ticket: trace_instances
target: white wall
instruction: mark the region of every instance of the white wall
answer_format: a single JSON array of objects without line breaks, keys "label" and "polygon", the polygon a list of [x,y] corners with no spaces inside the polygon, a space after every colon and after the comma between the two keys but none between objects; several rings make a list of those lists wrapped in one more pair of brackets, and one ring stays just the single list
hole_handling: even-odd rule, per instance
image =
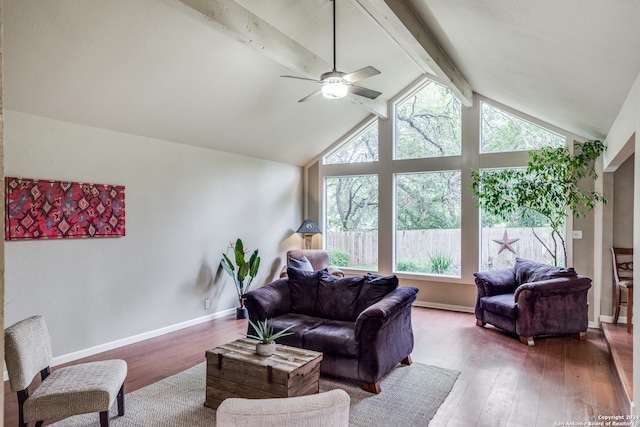
[{"label": "white wall", "polygon": [[[635,137],[640,129],[640,74],[634,84],[606,139],[607,147],[605,162],[605,168],[614,169],[620,165],[633,153],[637,152],[640,144],[640,140]],[[640,384],[640,335],[640,329],[637,325],[638,313],[637,308],[634,312],[633,322],[636,326],[633,332],[633,373],[633,384]],[[640,212],[640,162],[634,162],[634,201],[633,212]],[[634,214],[633,229],[633,247],[640,248],[640,215]],[[634,390],[633,403],[640,402],[640,387],[635,386]],[[635,307],[640,307],[640,292],[636,292],[632,302]],[[640,270],[635,270],[634,275],[640,279]],[[634,261],[640,256],[638,251],[634,252]],[[637,409],[633,408],[632,412],[638,414]]]},{"label": "white wall", "polygon": [[[238,305],[232,279],[218,269],[218,263],[230,240],[241,237],[248,249],[260,249],[262,264],[256,285],[274,279],[287,249],[300,247],[300,240],[294,232],[302,221],[302,170],[294,166],[62,122],[11,111],[5,111],[5,175],[10,176],[124,185],[126,197],[126,237],[112,238],[6,242],[5,326],[33,314],[44,314],[49,327],[55,356],[68,354],[222,312]],[[211,299],[211,308],[205,311],[204,300]]]}]

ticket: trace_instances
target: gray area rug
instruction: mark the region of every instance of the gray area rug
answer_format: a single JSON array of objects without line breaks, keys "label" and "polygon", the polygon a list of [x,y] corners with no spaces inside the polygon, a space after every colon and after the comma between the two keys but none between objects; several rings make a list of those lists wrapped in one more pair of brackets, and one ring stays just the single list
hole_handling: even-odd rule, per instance
[{"label": "gray area rug", "polygon": [[[426,426],[451,390],[460,372],[414,362],[411,366],[400,365],[384,377],[381,384],[382,393],[375,395],[362,390],[358,382],[324,377],[320,379],[320,390],[325,391],[336,388],[344,389],[351,397],[350,426],[363,427],[400,425],[404,427],[413,426]],[[190,426],[195,427],[215,427],[215,411],[203,406],[205,394],[205,362],[188,370],[126,395],[125,400],[125,416],[117,417],[117,404],[112,407],[110,425],[114,427],[174,427]],[[70,427],[99,426],[98,414],[88,414],[68,418],[52,425],[59,427]]]}]

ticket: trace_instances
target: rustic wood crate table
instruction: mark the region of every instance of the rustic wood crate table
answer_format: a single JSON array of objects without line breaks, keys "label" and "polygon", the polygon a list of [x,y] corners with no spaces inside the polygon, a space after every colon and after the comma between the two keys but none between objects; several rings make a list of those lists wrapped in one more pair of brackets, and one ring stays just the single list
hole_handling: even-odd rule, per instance
[{"label": "rustic wood crate table", "polygon": [[254,398],[267,398],[300,396],[318,393],[319,389],[320,365],[323,355],[319,352],[282,345],[278,344],[275,355],[266,357],[257,355],[255,351],[256,340],[243,338],[206,351],[206,395],[205,406],[216,409],[223,400],[231,397]]}]

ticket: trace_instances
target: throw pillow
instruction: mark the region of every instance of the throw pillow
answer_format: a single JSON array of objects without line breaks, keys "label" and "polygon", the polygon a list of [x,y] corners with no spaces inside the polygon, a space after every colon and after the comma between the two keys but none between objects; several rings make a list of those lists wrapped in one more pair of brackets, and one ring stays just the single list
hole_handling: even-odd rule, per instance
[{"label": "throw pillow", "polygon": [[500,269],[474,273],[476,284],[483,287],[485,296],[492,296],[505,294],[514,292],[518,285],[516,281],[515,272],[511,267],[506,269]]},{"label": "throw pillow", "polygon": [[317,317],[326,318],[334,320],[355,321],[356,316],[356,305],[361,288],[365,281],[365,277],[339,277],[329,274],[320,276],[318,293],[315,311]]},{"label": "throw pillow", "polygon": [[520,258],[516,258],[514,266],[517,281],[519,285],[526,283],[530,283],[562,277],[571,277],[576,276],[575,269],[571,268],[558,267],[540,263],[530,260]]},{"label": "throw pillow", "polygon": [[314,271],[314,269],[309,260],[304,256],[303,256],[299,259],[298,259],[290,257],[288,259],[288,265],[291,267],[306,271]]},{"label": "throw pillow", "polygon": [[365,275],[365,281],[361,289],[356,306],[356,317],[368,307],[378,302],[386,295],[398,287],[398,279],[396,275],[386,276],[377,275],[369,273]]},{"label": "throw pillow", "polygon": [[328,274],[327,269],[315,271],[306,271],[292,267],[288,267],[287,271],[291,296],[291,311],[297,313],[309,315],[313,315],[318,291],[319,279],[323,274]]}]

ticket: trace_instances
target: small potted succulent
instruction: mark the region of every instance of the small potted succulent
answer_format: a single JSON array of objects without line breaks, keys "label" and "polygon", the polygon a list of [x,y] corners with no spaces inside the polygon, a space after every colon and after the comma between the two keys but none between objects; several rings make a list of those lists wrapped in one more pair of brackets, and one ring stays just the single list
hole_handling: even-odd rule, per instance
[{"label": "small potted succulent", "polygon": [[250,325],[252,326],[255,332],[255,335],[247,334],[247,337],[256,339],[260,341],[256,345],[256,353],[261,356],[270,356],[275,353],[276,345],[275,340],[284,336],[290,335],[293,333],[288,331],[293,325],[275,333],[272,326],[269,322],[269,318],[262,321],[257,321],[257,324],[249,320]]}]

